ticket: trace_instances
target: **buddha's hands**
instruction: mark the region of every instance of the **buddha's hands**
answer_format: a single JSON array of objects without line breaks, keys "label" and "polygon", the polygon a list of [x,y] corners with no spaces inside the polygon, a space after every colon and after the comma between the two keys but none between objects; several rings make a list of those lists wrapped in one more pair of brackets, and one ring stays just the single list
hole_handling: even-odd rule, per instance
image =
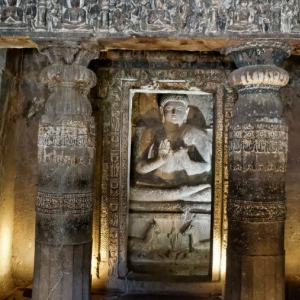
[{"label": "buddha's hands", "polygon": [[187,162],[189,165],[191,162],[188,152],[188,148],[181,147],[173,154],[176,161],[184,168],[188,167],[187,166]]},{"label": "buddha's hands", "polygon": [[171,149],[171,145],[169,140],[167,138],[160,143],[158,150],[158,157],[163,160],[165,161],[167,160],[169,156],[173,155],[173,150]]}]

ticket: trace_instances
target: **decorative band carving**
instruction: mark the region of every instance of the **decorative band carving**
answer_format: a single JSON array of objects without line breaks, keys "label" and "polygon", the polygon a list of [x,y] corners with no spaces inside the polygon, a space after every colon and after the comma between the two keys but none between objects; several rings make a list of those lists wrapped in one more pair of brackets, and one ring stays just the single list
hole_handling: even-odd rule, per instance
[{"label": "decorative band carving", "polygon": [[245,139],[254,138],[278,140],[283,141],[287,141],[287,127],[285,124],[263,123],[245,123],[243,124],[235,124],[230,126],[229,139],[236,138]]},{"label": "decorative band carving", "polygon": [[56,126],[40,123],[39,129],[38,146],[50,146],[73,147],[78,147],[82,148],[87,147],[95,147],[95,127],[91,124],[87,124],[81,121],[68,120],[64,120],[61,125]]},{"label": "decorative band carving", "polygon": [[38,192],[37,195],[36,207],[36,211],[41,213],[52,214],[63,213],[68,214],[89,213],[93,211],[93,193],[73,194],[53,194]]},{"label": "decorative band carving", "polygon": [[284,124],[256,123],[251,124],[247,123],[245,124],[233,124],[230,128],[228,146],[228,151],[231,170],[241,170],[286,172],[287,149],[288,148],[287,141],[287,126]]},{"label": "decorative band carving", "polygon": [[237,200],[229,199],[228,202],[227,213],[228,211],[228,218],[233,221],[237,221],[260,222],[265,222],[284,221],[286,213],[286,201],[266,202],[258,202],[241,200]]}]

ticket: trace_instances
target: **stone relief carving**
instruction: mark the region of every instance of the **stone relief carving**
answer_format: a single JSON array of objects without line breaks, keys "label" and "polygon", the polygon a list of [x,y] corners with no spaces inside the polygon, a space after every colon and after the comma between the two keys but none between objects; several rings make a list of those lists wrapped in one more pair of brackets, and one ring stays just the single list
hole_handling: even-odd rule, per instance
[{"label": "stone relief carving", "polygon": [[[224,199],[223,189],[220,185],[220,179],[223,175],[223,169],[224,155],[222,151],[223,147],[224,116],[221,108],[228,95],[224,97],[223,85],[219,83],[225,82],[228,71],[222,70],[201,69],[203,63],[198,55],[187,53],[176,55],[172,52],[168,53],[161,52],[157,53],[147,52],[123,52],[118,53],[119,59],[110,61],[111,68],[102,67],[97,71],[99,75],[98,82],[98,94],[101,99],[101,110],[103,110],[103,134],[102,145],[103,149],[101,169],[103,173],[101,183],[101,216],[99,223],[101,230],[99,240],[99,271],[101,276],[101,264],[112,266],[114,271],[108,274],[113,277],[125,277],[127,273],[127,215],[128,209],[136,211],[147,211],[155,213],[143,222],[145,223],[155,221],[161,232],[160,236],[164,235],[169,246],[179,251],[180,247],[194,254],[192,248],[187,246],[187,242],[193,239],[189,230],[185,235],[180,232],[180,223],[185,225],[187,229],[191,221],[195,220],[194,224],[200,226],[197,218],[201,215],[200,220],[211,214],[211,202],[201,204],[201,214],[195,217],[193,213],[186,212],[186,200],[181,203],[177,201],[160,203],[160,202],[145,202],[132,201],[128,208],[128,168],[129,164],[127,152],[129,147],[127,125],[131,123],[129,116],[129,102],[120,99],[130,99],[129,89],[140,89],[144,86],[156,89],[174,89],[175,86],[189,90],[188,86],[196,86],[204,91],[216,93],[217,117],[215,142],[218,152],[215,158],[215,184],[214,189],[215,199]],[[222,235],[221,223],[225,209],[220,201],[214,201],[214,219],[213,232],[215,239]],[[154,216],[157,209],[172,213],[177,212],[178,219],[172,231],[172,224],[167,226],[168,232],[161,226],[163,221]],[[220,262],[219,250],[212,257],[214,269],[218,269]],[[189,210],[199,209],[199,202],[189,202]],[[171,256],[163,258],[166,260],[177,259],[169,250]],[[226,115],[230,114],[232,104],[226,107]],[[171,82],[183,78],[188,79],[185,83],[179,82]],[[212,125],[212,114],[207,119],[208,124]],[[203,266],[208,270],[207,260],[203,261]],[[176,235],[182,240],[176,243]],[[114,237],[110,236],[109,232],[114,232]],[[115,132],[115,128],[120,128],[119,132]],[[101,65],[105,66],[106,62],[102,61]],[[142,66],[152,66],[146,69]],[[219,247],[217,242],[213,247]],[[224,192],[228,187],[224,185]]]},{"label": "stone relief carving", "polygon": [[[160,105],[159,109],[162,116],[162,124],[152,126],[147,128],[143,131],[137,144],[133,159],[134,159],[136,175],[135,184],[131,190],[131,200],[151,201],[176,200],[187,200],[203,201],[202,196],[202,192],[208,189],[207,179],[211,170],[211,143],[206,132],[195,126],[187,124],[187,117],[190,110],[188,96],[184,94],[166,94],[161,96]],[[174,196],[169,189],[166,196],[164,195],[165,188],[171,188],[174,193]],[[207,198],[206,192],[204,198]]]},{"label": "stone relief carving", "polygon": [[126,34],[139,33],[169,33],[201,35],[215,35],[236,32],[241,34],[250,32],[254,34],[277,33],[299,33],[300,29],[299,20],[299,5],[298,0],[256,0],[252,1],[246,0],[198,0],[194,1],[180,0],[134,0],[130,1],[120,0],[43,0],[39,1],[33,0],[2,0],[0,4],[1,12],[1,28],[35,31],[61,31],[92,32],[105,32]]},{"label": "stone relief carving", "polygon": [[[128,259],[129,269],[141,273],[168,275],[208,275],[209,269],[209,252],[211,244],[210,216],[211,212],[211,156],[212,150],[211,131],[206,124],[212,113],[212,96],[198,96],[198,101],[195,100],[196,96],[168,93],[160,95],[142,94],[136,100],[140,104],[133,103],[133,110],[139,110],[139,113],[133,113],[135,131],[133,139],[132,154],[132,176],[130,192],[130,205],[128,251]],[[175,213],[171,211],[181,203],[182,209]],[[155,114],[159,109],[162,121],[155,118]],[[162,204],[170,205],[173,209],[165,211]],[[154,212],[150,210],[154,202],[159,204]],[[191,107],[189,97],[194,100]],[[145,207],[141,212],[138,206]],[[192,117],[187,118],[190,110]],[[161,270],[168,266],[167,270]],[[202,212],[206,209],[206,213]]]}]

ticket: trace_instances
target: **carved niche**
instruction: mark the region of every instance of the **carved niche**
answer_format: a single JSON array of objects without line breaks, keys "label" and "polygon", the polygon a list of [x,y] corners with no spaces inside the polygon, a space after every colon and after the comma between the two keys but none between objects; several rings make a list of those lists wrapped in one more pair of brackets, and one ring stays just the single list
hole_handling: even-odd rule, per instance
[{"label": "carved niche", "polygon": [[[97,166],[99,175],[99,202],[97,201],[94,214],[94,226],[101,229],[93,235],[96,276],[103,280],[108,277],[106,285],[110,288],[128,288],[135,291],[143,282],[129,279],[148,278],[146,289],[150,291],[154,286],[153,278],[158,274],[152,274],[146,263],[151,258],[160,269],[165,262],[171,263],[183,262],[190,266],[180,272],[178,267],[171,268],[165,275],[172,278],[183,276],[190,280],[207,280],[218,281],[224,269],[226,241],[226,207],[227,175],[226,170],[227,162],[226,153],[227,127],[235,95],[226,80],[231,66],[215,58],[210,58],[205,55],[191,53],[161,52],[124,52],[112,52],[109,59],[105,56],[91,67],[98,76],[97,97],[101,112],[99,121],[102,129],[99,133],[99,147],[101,151]],[[206,194],[206,201],[193,201],[177,198],[173,201],[138,201],[134,194],[135,184],[143,179],[136,172],[134,158],[137,144],[143,131],[147,128],[162,127],[162,120],[159,114],[159,100],[162,96],[171,94],[186,94],[191,106],[186,125],[196,128],[206,136],[210,145],[209,150],[211,154],[211,174],[200,183],[205,184],[214,192]],[[147,234],[149,230],[153,233],[153,239],[160,238],[163,244],[155,254],[151,249],[155,246],[149,242]],[[137,248],[139,244],[147,244],[148,250],[138,258]],[[172,283],[173,290],[184,291],[188,286]],[[200,228],[204,234],[201,240],[192,233]],[[199,260],[193,270],[191,266],[192,260]],[[193,159],[202,161],[200,156]],[[188,190],[192,185],[186,184]],[[183,189],[185,184],[179,184]]]},{"label": "carved niche", "polygon": [[129,210],[128,241],[127,248],[128,270],[133,272],[159,275],[164,277],[170,275],[208,275],[210,267],[212,191],[212,152],[213,130],[213,100],[211,94],[188,94],[190,91],[163,91],[155,90],[155,93],[135,93],[132,99],[131,185],[130,189]]}]

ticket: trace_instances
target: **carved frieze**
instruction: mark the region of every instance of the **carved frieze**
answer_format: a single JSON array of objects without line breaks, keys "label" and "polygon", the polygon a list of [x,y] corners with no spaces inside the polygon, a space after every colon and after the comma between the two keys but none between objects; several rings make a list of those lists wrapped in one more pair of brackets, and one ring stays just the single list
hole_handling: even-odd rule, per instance
[{"label": "carved frieze", "polygon": [[299,5],[298,0],[289,1],[283,0],[254,1],[244,0],[206,1],[198,0],[194,1],[176,0],[145,0],[141,1],[113,0],[43,0],[39,1],[33,0],[2,0],[0,4],[1,16],[0,29],[45,32],[61,31],[80,32],[106,32],[119,35],[142,34],[160,34],[167,35],[171,34],[184,35],[188,34],[202,36],[218,35],[234,33],[245,34],[300,33],[299,16]]}]

